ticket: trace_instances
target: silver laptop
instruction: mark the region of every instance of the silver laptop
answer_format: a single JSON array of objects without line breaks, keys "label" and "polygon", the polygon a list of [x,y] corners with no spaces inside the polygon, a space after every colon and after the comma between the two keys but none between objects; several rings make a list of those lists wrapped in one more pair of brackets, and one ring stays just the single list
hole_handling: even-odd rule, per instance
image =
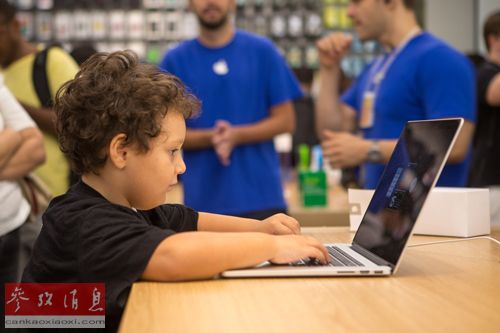
[{"label": "silver laptop", "polygon": [[437,181],[464,121],[460,118],[408,122],[403,130],[392,155],[384,171],[360,225],[351,244],[325,244],[330,254],[329,265],[320,265],[313,260],[307,259],[285,265],[278,265],[268,262],[246,269],[229,270],[222,273],[222,277],[280,277],[303,276],[359,276],[392,275],[397,270],[409,238],[428,195]]}]

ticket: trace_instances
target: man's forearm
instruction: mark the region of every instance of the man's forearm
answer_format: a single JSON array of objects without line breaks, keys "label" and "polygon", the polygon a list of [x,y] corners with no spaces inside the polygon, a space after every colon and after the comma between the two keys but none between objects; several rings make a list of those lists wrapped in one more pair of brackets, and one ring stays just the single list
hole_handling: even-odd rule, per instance
[{"label": "man's forearm", "polygon": [[186,133],[186,137],[185,142],[183,146],[184,149],[189,150],[204,149],[209,148],[213,146],[212,141],[213,133],[213,129],[188,129]]},{"label": "man's forearm", "polygon": [[37,123],[38,127],[44,131],[56,136],[56,116],[54,110],[50,108],[36,107],[31,106],[23,103],[23,106],[33,120]]},{"label": "man's forearm", "polygon": [[276,136],[280,134],[290,132],[287,127],[278,121],[273,119],[267,119],[257,123],[249,125],[235,127],[237,142],[238,145],[265,141],[273,139]]},{"label": "man's forearm", "polygon": [[486,94],[486,102],[492,106],[500,106],[500,73],[499,73],[491,80],[489,85],[488,86]]},{"label": "man's forearm", "polygon": [[22,144],[22,138],[20,134],[16,131],[8,128],[0,132],[0,173],[4,169],[6,165]]},{"label": "man's forearm", "polygon": [[321,137],[323,131],[327,129],[338,131],[344,129],[339,93],[340,69],[337,65],[336,67],[329,69],[322,69],[320,72],[320,87],[318,97],[315,106],[315,110],[316,130],[319,136]]},{"label": "man's forearm", "polygon": [[466,120],[462,128],[452,149],[448,158],[448,163],[459,163],[463,162],[467,155],[474,134],[475,124],[470,121]]},{"label": "man's forearm", "polygon": [[276,136],[280,134],[293,132],[295,128],[295,114],[292,102],[286,102],[272,108],[270,112],[270,116],[256,123],[234,127],[236,132],[236,143],[239,145],[265,141],[273,139]]},{"label": "man's forearm", "polygon": [[9,160],[0,171],[0,180],[13,180],[18,179],[27,174],[45,161],[45,153],[42,134],[36,128],[31,128],[20,131],[23,139],[22,143]]}]

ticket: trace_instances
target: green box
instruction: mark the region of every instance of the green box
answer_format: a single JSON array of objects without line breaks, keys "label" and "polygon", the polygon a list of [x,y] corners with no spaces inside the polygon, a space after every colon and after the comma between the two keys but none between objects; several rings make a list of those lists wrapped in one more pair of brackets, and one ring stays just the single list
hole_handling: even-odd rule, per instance
[{"label": "green box", "polygon": [[326,175],[324,171],[320,170],[321,171],[299,171],[299,189],[301,200],[302,205],[306,207],[321,206],[327,206],[327,186]]}]

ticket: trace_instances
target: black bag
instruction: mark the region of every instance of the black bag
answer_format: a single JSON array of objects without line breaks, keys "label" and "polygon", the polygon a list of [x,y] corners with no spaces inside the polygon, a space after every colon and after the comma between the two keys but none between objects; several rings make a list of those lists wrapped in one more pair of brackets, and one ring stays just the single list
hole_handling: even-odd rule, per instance
[{"label": "black bag", "polygon": [[[47,108],[51,108],[53,105],[53,101],[48,80],[46,67],[47,63],[47,58],[49,50],[54,47],[60,47],[59,45],[54,44],[47,47],[43,50],[37,53],[33,62],[32,77],[36,93],[39,99],[41,106]],[[70,169],[69,177],[69,181],[70,185],[77,183],[80,177],[71,170]]]},{"label": "black bag", "polygon": [[36,54],[33,64],[32,77],[36,93],[42,106],[48,108],[52,107],[53,103],[51,95],[50,88],[48,81],[46,68],[48,52],[52,46],[50,46]]}]

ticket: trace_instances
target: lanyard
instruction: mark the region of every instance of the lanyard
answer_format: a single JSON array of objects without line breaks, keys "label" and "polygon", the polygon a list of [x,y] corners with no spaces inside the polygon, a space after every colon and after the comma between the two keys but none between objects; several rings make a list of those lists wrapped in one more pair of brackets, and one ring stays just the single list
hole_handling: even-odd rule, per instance
[{"label": "lanyard", "polygon": [[399,46],[394,49],[391,53],[380,56],[377,59],[370,71],[369,79],[368,83],[367,92],[371,92],[377,95],[380,85],[393,62],[395,61],[398,56],[412,40],[420,34],[420,30],[419,27],[415,27],[415,28],[411,30],[403,41]]}]

